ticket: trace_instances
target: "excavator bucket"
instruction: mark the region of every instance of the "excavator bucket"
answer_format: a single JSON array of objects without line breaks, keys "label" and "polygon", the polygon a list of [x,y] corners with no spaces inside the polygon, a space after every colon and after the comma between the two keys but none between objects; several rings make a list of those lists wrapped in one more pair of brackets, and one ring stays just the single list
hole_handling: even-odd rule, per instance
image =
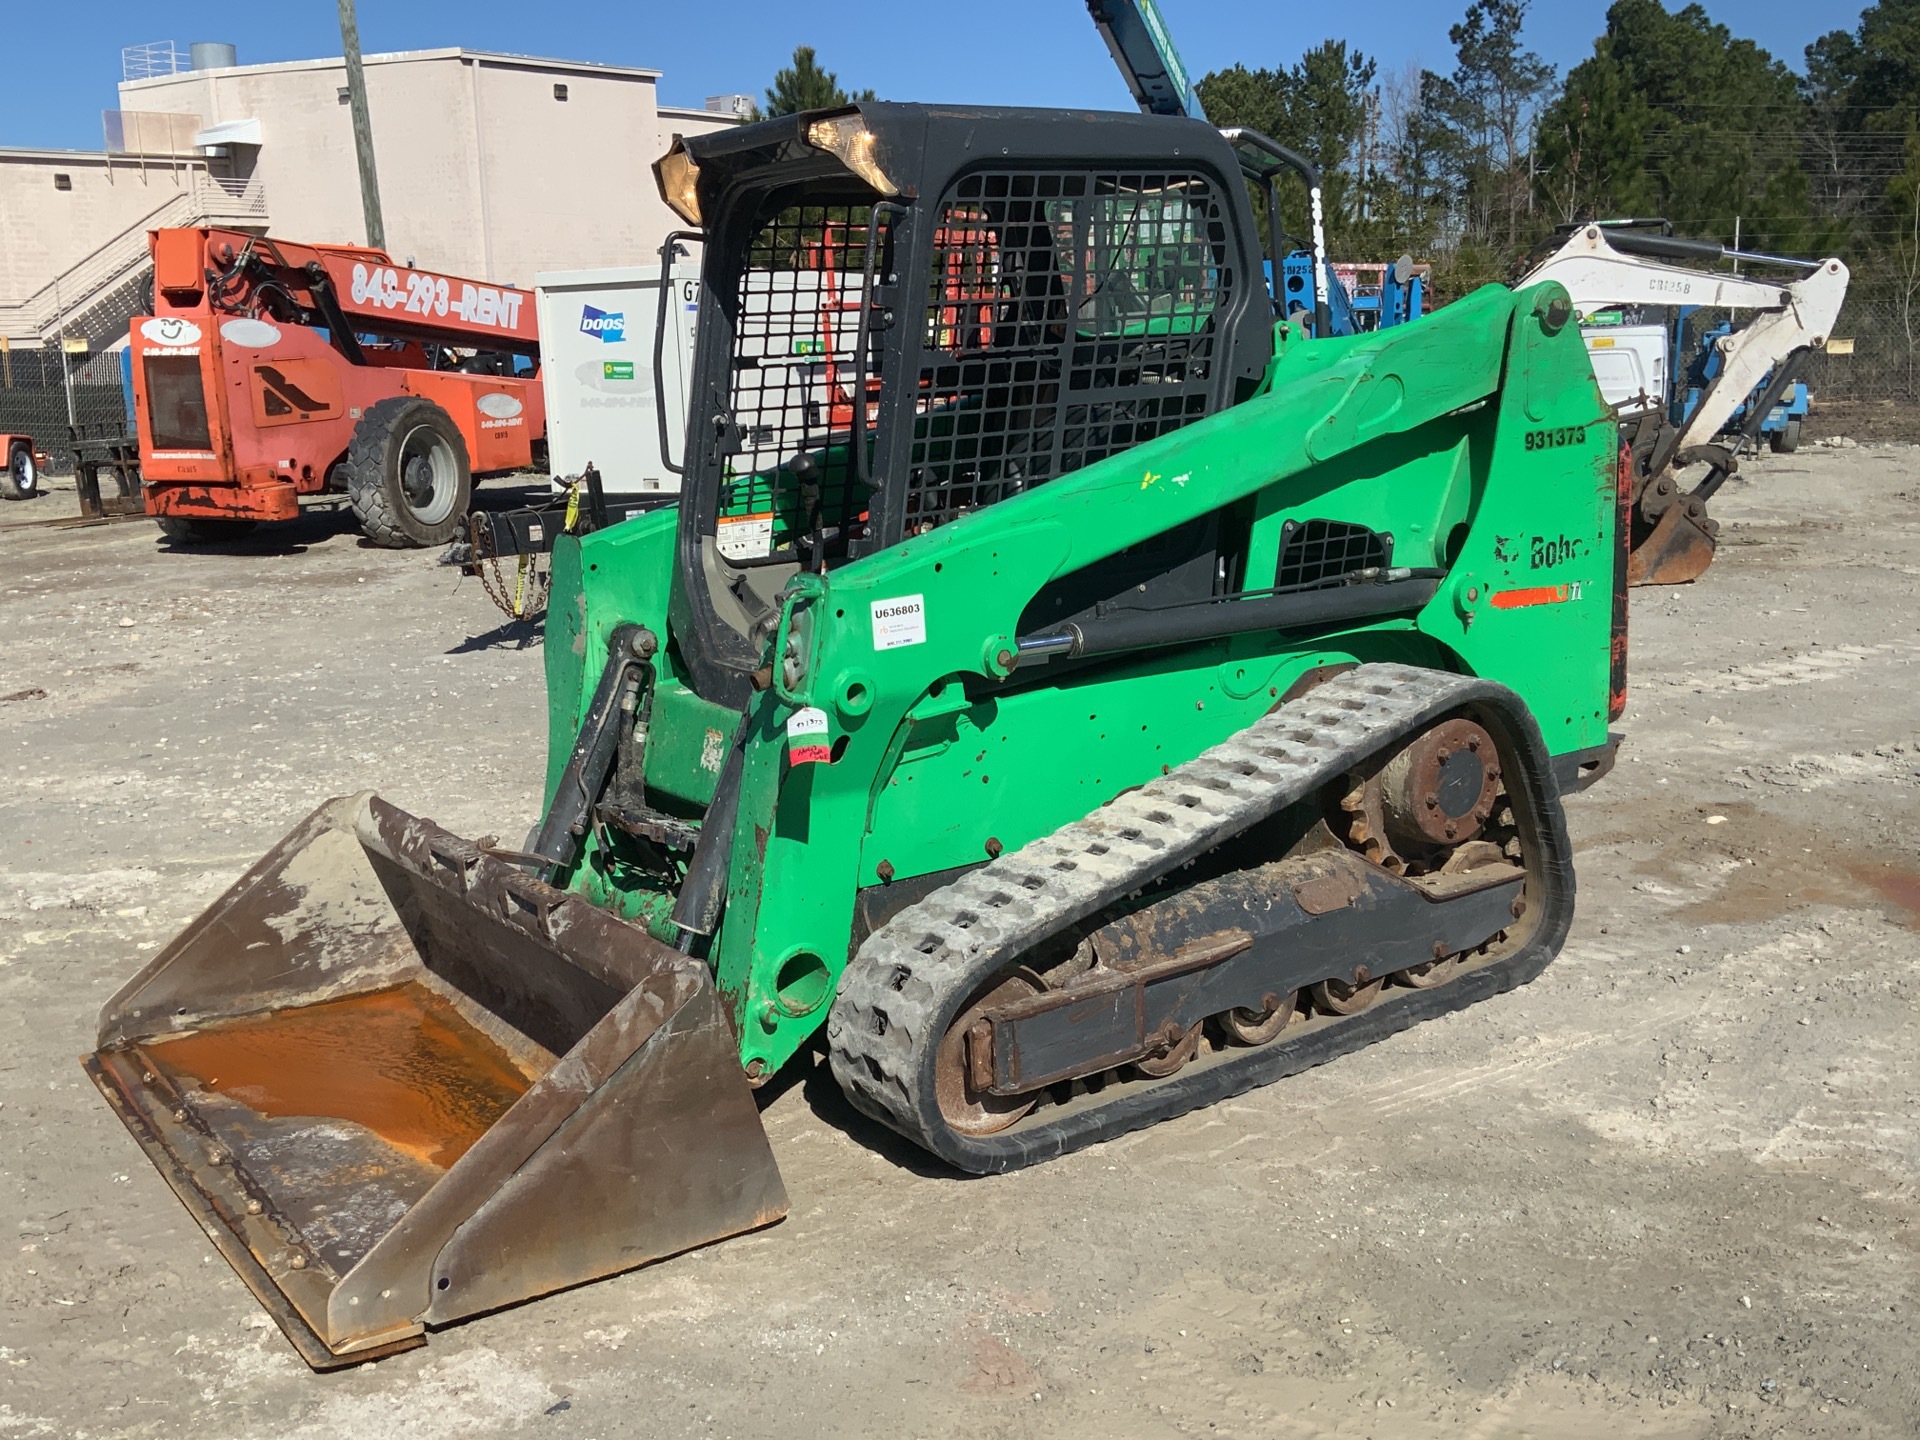
[{"label": "excavator bucket", "polygon": [[1710,565],[1716,552],[1718,524],[1705,514],[1704,505],[1683,495],[1670,504],[1629,554],[1628,583],[1633,586],[1689,583],[1699,577]]},{"label": "excavator bucket", "polygon": [[87,1071],[210,1238],[316,1370],[354,1363],[422,1343],[428,1328],[639,1265],[779,1220],[788,1202],[708,968],[600,909],[543,884],[465,841],[367,794],[328,801],[296,828],[105,1006]]}]

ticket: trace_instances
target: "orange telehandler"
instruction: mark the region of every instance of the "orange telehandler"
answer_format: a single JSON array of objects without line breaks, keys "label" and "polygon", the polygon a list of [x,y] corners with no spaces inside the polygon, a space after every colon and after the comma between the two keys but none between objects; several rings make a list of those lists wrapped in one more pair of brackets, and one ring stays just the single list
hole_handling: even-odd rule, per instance
[{"label": "orange telehandler", "polygon": [[535,309],[530,293],[395,265],[384,252],[359,247],[304,245],[233,231],[193,228],[151,231],[154,277],[153,314],[132,319],[133,382],[145,507],[175,544],[229,538],[259,522],[294,519],[301,495],[344,491],[368,538],[391,548],[444,544],[463,527],[474,476],[525,469],[544,460],[545,421]]}]

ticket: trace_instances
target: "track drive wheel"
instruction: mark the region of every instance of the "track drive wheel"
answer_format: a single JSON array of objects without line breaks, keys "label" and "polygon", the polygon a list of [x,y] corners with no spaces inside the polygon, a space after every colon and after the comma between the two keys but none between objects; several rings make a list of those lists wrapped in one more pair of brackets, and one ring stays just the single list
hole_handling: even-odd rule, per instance
[{"label": "track drive wheel", "polygon": [[16,442],[8,451],[4,472],[0,472],[0,498],[11,500],[24,500],[34,498],[39,492],[39,476],[31,445]]},{"label": "track drive wheel", "polygon": [[446,411],[431,401],[405,395],[383,399],[367,409],[356,428],[345,465],[351,507],[369,541],[388,549],[444,545],[460,533],[469,507],[472,484],[469,457],[463,436]]},{"label": "track drive wheel", "polygon": [[156,517],[156,523],[163,536],[175,546],[180,547],[222,543],[242,538],[253,530],[257,522],[243,519],[224,519],[163,515]]}]

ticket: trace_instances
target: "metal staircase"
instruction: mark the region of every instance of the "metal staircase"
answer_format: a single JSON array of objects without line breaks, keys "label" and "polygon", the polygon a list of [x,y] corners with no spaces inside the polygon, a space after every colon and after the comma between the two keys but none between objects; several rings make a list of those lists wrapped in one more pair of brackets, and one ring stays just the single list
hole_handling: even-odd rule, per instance
[{"label": "metal staircase", "polygon": [[239,180],[216,176],[196,167],[185,172],[185,182],[161,203],[32,294],[17,302],[0,302],[0,335],[15,345],[60,348],[64,341],[84,340],[89,351],[105,350],[124,337],[129,317],[140,312],[151,267],[147,231],[158,228],[215,224],[264,231],[269,221],[265,193],[258,179]]}]

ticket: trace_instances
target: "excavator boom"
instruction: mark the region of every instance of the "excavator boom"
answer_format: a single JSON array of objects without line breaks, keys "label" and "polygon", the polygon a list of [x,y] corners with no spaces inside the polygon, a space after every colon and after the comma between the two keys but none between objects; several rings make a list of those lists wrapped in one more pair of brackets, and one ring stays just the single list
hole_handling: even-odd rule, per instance
[{"label": "excavator boom", "polygon": [[1206,119],[1203,107],[1154,0],[1088,0],[1088,10],[1141,109],[1148,113]]},{"label": "excavator boom", "polygon": [[[1560,247],[1530,270],[1521,284],[1561,283],[1582,316],[1612,305],[1651,307],[1687,306],[1752,312],[1748,323],[1719,340],[1721,367],[1683,423],[1674,423],[1668,414],[1669,394],[1636,399],[1630,440],[1635,460],[1631,578],[1634,584],[1683,583],[1697,578],[1711,564],[1719,528],[1705,508],[1737,463],[1738,451],[1713,443],[1734,414],[1770,374],[1784,381],[1804,356],[1826,345],[1847,293],[1850,272],[1839,258],[1808,261],[1730,250],[1714,242],[1596,223],[1577,227]],[[1700,268],[1728,259],[1794,272],[1789,279],[1772,279]],[[1707,464],[1707,474],[1689,490],[1682,489],[1676,472],[1696,462]],[[1752,406],[1755,428],[1771,403]]]}]

